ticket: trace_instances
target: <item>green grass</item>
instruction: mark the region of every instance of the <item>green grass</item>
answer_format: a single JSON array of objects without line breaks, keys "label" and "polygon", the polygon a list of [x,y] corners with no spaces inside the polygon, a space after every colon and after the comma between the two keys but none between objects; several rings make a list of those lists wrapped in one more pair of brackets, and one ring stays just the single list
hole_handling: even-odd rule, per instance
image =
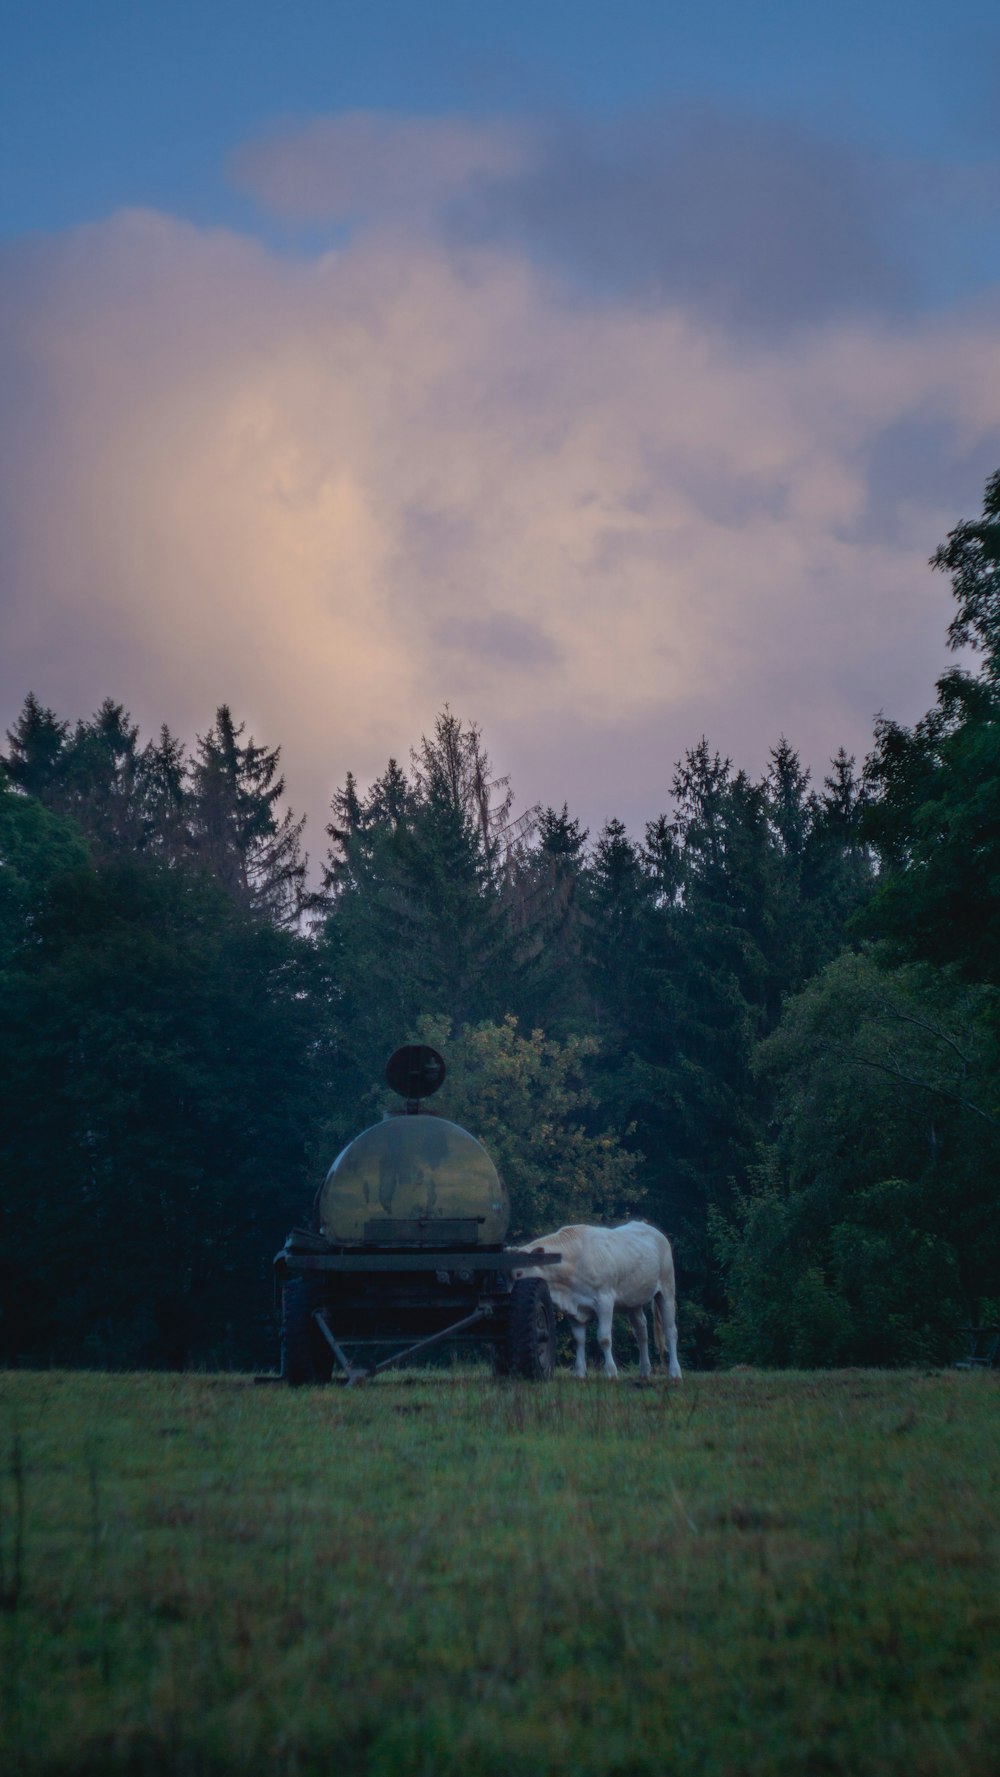
[{"label": "green grass", "polygon": [[[1000,1769],[1000,1397],[996,1376],[875,1372],[689,1375],[679,1389],[561,1377],[548,1389],[439,1370],[393,1377],[354,1391],[255,1389],[246,1377],[13,1373],[0,1376],[0,1489],[5,1607],[0,1613],[0,1769],[17,1773],[265,1773],[544,1777],[548,1773],[721,1777],[835,1773],[983,1777]],[[16,1604],[16,1459],[23,1452],[24,1549]]]}]

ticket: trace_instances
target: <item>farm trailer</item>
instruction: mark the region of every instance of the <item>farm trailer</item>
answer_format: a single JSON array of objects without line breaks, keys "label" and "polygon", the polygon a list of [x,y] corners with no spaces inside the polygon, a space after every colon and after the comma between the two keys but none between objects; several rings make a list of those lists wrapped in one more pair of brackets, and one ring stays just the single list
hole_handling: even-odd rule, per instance
[{"label": "farm trailer", "polygon": [[538,1277],[515,1279],[516,1269],[558,1262],[560,1254],[504,1250],[510,1212],[506,1190],[485,1148],[463,1128],[422,1108],[422,1101],[439,1088],[445,1073],[442,1057],[425,1045],[409,1045],[395,1052],[386,1068],[387,1082],[404,1099],[405,1109],[362,1132],[335,1159],[316,1198],[313,1227],[293,1229],[275,1259],[275,1282],[281,1305],[281,1378],[291,1385],[328,1381],[339,1373],[350,1386],[447,1341],[489,1350],[495,1372],[539,1380],[552,1378],[555,1347],[554,1315],[548,1284]]}]

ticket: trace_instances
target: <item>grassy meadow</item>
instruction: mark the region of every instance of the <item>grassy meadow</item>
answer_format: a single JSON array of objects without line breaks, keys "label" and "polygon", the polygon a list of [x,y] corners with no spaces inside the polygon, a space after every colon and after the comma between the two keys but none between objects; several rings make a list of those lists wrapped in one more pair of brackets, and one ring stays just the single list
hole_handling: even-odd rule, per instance
[{"label": "grassy meadow", "polygon": [[483,1371],[396,1374],[357,1390],[257,1388],[245,1376],[26,1372],[0,1375],[2,1550],[0,1633],[0,1769],[14,1773],[265,1773],[452,1777],[614,1773],[663,1777],[907,1772],[907,1777],[983,1777],[1000,1769],[1000,1377],[950,1373],[731,1373],[687,1377],[680,1388],[560,1376],[549,1388],[493,1380]]}]

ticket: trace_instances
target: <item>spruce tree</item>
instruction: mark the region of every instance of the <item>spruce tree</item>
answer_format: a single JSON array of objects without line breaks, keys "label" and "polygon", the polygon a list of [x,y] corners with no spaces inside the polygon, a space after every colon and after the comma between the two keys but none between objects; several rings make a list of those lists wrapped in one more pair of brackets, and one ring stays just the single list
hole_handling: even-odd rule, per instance
[{"label": "spruce tree", "polygon": [[54,711],[41,705],[33,693],[29,693],[13,729],[7,731],[9,752],[0,762],[10,782],[28,794],[38,797],[48,808],[58,808],[61,799],[69,723],[57,717]]},{"label": "spruce tree", "polygon": [[172,734],[166,725],[162,725],[158,742],[148,741],[139,757],[139,777],[141,786],[143,847],[175,863],[190,858],[193,846],[190,824],[190,794],[188,780],[188,764],[183,743]]},{"label": "spruce tree", "polygon": [[858,916],[872,894],[875,878],[873,851],[862,834],[867,792],[855,769],[855,759],[841,748],[831,761],[830,772],[824,779],[822,793],[816,798],[802,864],[801,890],[808,921],[808,940],[803,977],[804,981],[828,963],[845,946],[852,921]]},{"label": "spruce tree", "polygon": [[587,830],[570,816],[565,802],[560,812],[549,807],[534,814],[533,843],[522,845],[508,870],[504,892],[523,957],[522,1014],[526,1024],[560,1037],[590,1029],[592,1011],[583,964],[583,937],[586,923],[585,884]]},{"label": "spruce tree", "polygon": [[243,745],[244,724],[236,725],[228,705],[218,706],[215,723],[199,741],[191,769],[191,826],[196,857],[237,905],[279,927],[292,927],[300,916],[307,865],[301,845],[305,816],[297,820],[292,811],[279,812],[286,785],[278,770],[281,749],[259,746],[252,737]]},{"label": "spruce tree", "polygon": [[77,819],[98,849],[109,852],[141,850],[146,830],[139,730],[124,706],[107,697],[90,721],[79,720],[65,754],[64,788],[67,810]]}]

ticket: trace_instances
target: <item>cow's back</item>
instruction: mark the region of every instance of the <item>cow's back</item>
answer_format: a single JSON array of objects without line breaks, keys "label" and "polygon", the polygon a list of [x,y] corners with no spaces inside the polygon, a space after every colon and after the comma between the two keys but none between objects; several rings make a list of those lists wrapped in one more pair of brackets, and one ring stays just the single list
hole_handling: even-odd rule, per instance
[{"label": "cow's back", "polygon": [[539,1271],[548,1281],[555,1301],[560,1297],[594,1298],[611,1290],[621,1307],[638,1306],[649,1302],[664,1279],[673,1273],[669,1243],[660,1231],[644,1222],[633,1222],[611,1229],[571,1224],[531,1244],[535,1247],[562,1252],[562,1262]]}]

